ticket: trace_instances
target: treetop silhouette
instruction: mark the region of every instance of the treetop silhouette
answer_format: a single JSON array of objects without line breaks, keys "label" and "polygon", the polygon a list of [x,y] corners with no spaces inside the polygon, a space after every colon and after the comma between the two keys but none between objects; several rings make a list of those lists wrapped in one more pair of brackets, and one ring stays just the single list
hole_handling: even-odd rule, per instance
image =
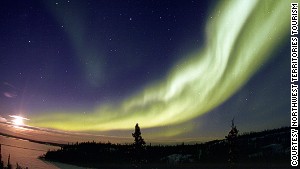
[{"label": "treetop silhouette", "polygon": [[135,130],[134,134],[133,132],[132,135],[134,138],[134,144],[136,148],[140,148],[144,145],[146,144],[144,140],[141,135],[140,127],[139,127],[138,123],[136,123]]}]

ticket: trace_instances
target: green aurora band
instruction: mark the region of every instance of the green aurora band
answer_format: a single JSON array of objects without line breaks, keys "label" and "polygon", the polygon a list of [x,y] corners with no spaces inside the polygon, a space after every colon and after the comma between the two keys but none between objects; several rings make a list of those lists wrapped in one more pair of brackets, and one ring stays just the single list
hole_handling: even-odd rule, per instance
[{"label": "green aurora band", "polygon": [[[71,131],[99,131],[122,130],[132,129],[136,122],[139,122],[143,128],[151,128],[160,127],[168,125],[179,125],[192,119],[200,116],[212,110],[225,101],[242,87],[257,70],[271,57],[272,53],[288,35],[289,30],[290,2],[285,0],[275,1],[268,0],[264,1],[249,0],[239,1],[221,1],[212,13],[211,17],[208,18],[206,30],[206,41],[204,48],[195,53],[190,55],[189,59],[179,61],[177,65],[170,71],[165,79],[150,85],[141,91],[116,105],[102,105],[91,112],[86,113],[78,112],[48,112],[30,117],[29,125]],[[169,133],[170,136],[177,135],[181,133],[178,127],[176,133]],[[192,125],[187,128],[192,129]]]}]

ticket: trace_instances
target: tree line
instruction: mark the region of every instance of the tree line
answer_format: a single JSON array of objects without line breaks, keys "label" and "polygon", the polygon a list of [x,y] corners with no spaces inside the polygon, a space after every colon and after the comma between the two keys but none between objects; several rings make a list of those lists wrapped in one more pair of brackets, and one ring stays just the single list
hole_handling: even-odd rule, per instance
[{"label": "tree line", "polygon": [[134,133],[131,134],[134,140],[133,144],[120,144],[88,142],[78,143],[70,145],[66,145],[55,151],[48,151],[42,158],[49,160],[78,165],[86,167],[107,168],[114,165],[124,168],[146,168],[152,164],[156,166],[170,166],[180,164],[188,164],[197,165],[219,163],[224,165],[229,168],[236,168],[238,163],[284,163],[288,162],[289,154],[286,153],[290,142],[289,138],[290,132],[290,128],[288,127],[272,130],[267,130],[259,132],[246,133],[239,135],[239,131],[232,121],[231,129],[226,137],[220,140],[215,140],[200,144],[186,145],[184,143],[176,145],[154,145],[148,144],[147,146],[145,141],[142,137],[140,128],[138,124],[136,124]]}]

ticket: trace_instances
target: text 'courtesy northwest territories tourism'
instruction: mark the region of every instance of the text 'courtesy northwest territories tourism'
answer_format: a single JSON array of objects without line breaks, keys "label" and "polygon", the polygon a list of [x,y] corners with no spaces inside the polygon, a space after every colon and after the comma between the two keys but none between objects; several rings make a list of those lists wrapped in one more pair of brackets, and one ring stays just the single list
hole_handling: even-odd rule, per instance
[{"label": "text 'courtesy northwest territories tourism'", "polygon": [[291,166],[298,166],[298,83],[298,32],[298,3],[291,3]]}]

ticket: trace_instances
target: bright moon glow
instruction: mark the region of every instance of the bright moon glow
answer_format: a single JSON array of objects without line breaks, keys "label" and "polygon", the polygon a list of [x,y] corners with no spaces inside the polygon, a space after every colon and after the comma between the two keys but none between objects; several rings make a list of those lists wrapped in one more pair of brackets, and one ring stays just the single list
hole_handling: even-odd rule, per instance
[{"label": "bright moon glow", "polygon": [[[124,100],[119,104],[113,105],[103,105],[88,113],[78,112],[47,112],[31,117],[31,125],[50,128],[73,131],[99,131],[132,129],[135,123],[139,122],[143,128],[150,128],[168,125],[180,124],[211,111],[229,98],[243,86],[249,80],[252,75],[260,69],[261,65],[267,61],[288,34],[289,22],[289,6],[287,1],[258,1],[254,0],[240,1],[222,1],[211,14],[207,21],[206,42],[203,48],[189,57],[190,59],[182,60],[171,70],[165,79],[157,83],[150,85],[131,97]],[[23,121],[16,119],[19,124]],[[71,35],[73,30],[69,30]],[[77,38],[77,34],[72,36]],[[181,134],[178,130],[176,134]]]},{"label": "bright moon glow", "polygon": [[10,115],[11,118],[13,118],[11,121],[13,125],[19,126],[24,125],[24,120],[28,120],[29,119],[20,116],[14,115]]}]

